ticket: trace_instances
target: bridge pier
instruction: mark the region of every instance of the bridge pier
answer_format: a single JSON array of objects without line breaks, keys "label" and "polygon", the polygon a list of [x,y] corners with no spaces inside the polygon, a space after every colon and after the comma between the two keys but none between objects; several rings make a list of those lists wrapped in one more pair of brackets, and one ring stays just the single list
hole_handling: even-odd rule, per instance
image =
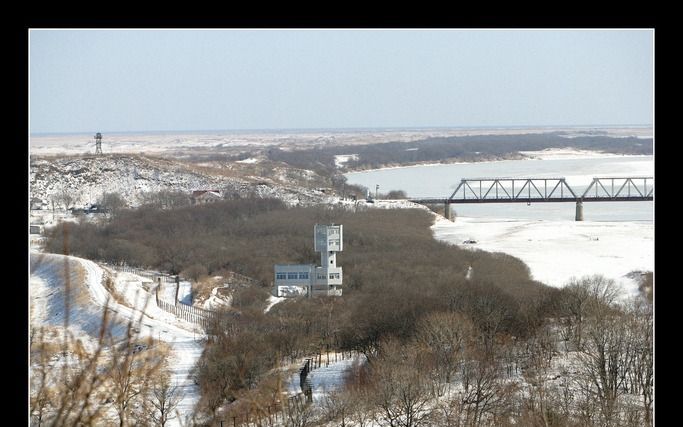
[{"label": "bridge pier", "polygon": [[576,204],[576,208],[575,221],[582,221],[584,220],[583,213],[583,204],[581,199],[577,199]]},{"label": "bridge pier", "polygon": [[449,220],[453,222],[451,207],[449,202],[447,200],[444,205],[444,217]]}]

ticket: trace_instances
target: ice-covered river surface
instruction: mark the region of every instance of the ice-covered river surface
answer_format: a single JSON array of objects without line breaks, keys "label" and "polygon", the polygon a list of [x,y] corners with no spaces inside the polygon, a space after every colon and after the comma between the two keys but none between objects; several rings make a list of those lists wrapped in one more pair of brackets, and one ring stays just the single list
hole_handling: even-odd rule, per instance
[{"label": "ice-covered river surface", "polygon": [[[654,271],[654,225],[653,216],[654,202],[584,202],[584,222],[574,222],[575,203],[558,203],[455,205],[456,218],[454,222],[438,219],[432,228],[435,238],[465,247],[508,253],[521,259],[529,266],[533,278],[552,286],[562,287],[573,277],[595,274],[602,274],[617,281],[628,295],[637,292],[637,282],[625,276],[632,271]],[[381,192],[400,189],[406,191],[409,197],[445,197],[451,194],[461,179],[489,177],[564,177],[572,188],[581,191],[596,177],[654,176],[653,156],[593,156],[580,158],[547,158],[536,160],[525,160],[422,166],[378,170],[347,174],[348,183],[363,185],[373,190],[379,184]],[[464,240],[474,240],[475,244],[464,244]]]}]

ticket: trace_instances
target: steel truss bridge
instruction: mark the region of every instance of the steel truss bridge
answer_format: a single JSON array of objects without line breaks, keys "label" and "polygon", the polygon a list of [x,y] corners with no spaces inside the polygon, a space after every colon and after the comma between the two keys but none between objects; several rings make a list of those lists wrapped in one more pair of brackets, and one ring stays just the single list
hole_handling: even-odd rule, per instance
[{"label": "steel truss bridge", "polygon": [[450,220],[450,204],[477,203],[525,203],[529,204],[543,202],[573,202],[577,203],[576,217],[577,221],[583,220],[582,202],[599,202],[652,201],[654,192],[654,177],[596,177],[583,192],[576,191],[567,183],[565,178],[474,178],[462,179],[460,183],[449,197],[441,198],[412,198],[408,200],[422,204],[431,204],[444,203],[446,216]]}]

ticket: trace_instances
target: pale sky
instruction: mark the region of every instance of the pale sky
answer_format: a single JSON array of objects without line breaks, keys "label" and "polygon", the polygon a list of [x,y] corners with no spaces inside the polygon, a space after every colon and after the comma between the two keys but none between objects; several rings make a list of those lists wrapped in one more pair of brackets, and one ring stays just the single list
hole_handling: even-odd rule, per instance
[{"label": "pale sky", "polygon": [[630,30],[39,30],[30,30],[29,57],[30,133],[130,132],[143,131],[421,127],[648,125],[653,124],[653,29]]}]

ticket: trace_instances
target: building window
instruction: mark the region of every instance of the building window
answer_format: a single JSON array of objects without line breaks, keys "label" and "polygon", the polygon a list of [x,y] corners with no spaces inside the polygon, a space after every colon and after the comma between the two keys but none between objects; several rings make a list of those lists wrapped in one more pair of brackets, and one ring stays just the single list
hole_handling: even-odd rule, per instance
[{"label": "building window", "polygon": [[329,279],[338,279],[340,278],[340,274],[338,273],[329,273]]},{"label": "building window", "polygon": [[301,272],[298,274],[298,278],[301,279],[309,279],[309,273],[307,272]]},{"label": "building window", "polygon": [[276,280],[285,280],[287,277],[286,273],[276,273]]},{"label": "building window", "polygon": [[294,272],[291,272],[287,273],[287,279],[290,280],[296,280],[298,277],[298,273]]},{"label": "building window", "polygon": [[317,278],[321,280],[326,278],[324,274],[319,274],[318,273]]}]

